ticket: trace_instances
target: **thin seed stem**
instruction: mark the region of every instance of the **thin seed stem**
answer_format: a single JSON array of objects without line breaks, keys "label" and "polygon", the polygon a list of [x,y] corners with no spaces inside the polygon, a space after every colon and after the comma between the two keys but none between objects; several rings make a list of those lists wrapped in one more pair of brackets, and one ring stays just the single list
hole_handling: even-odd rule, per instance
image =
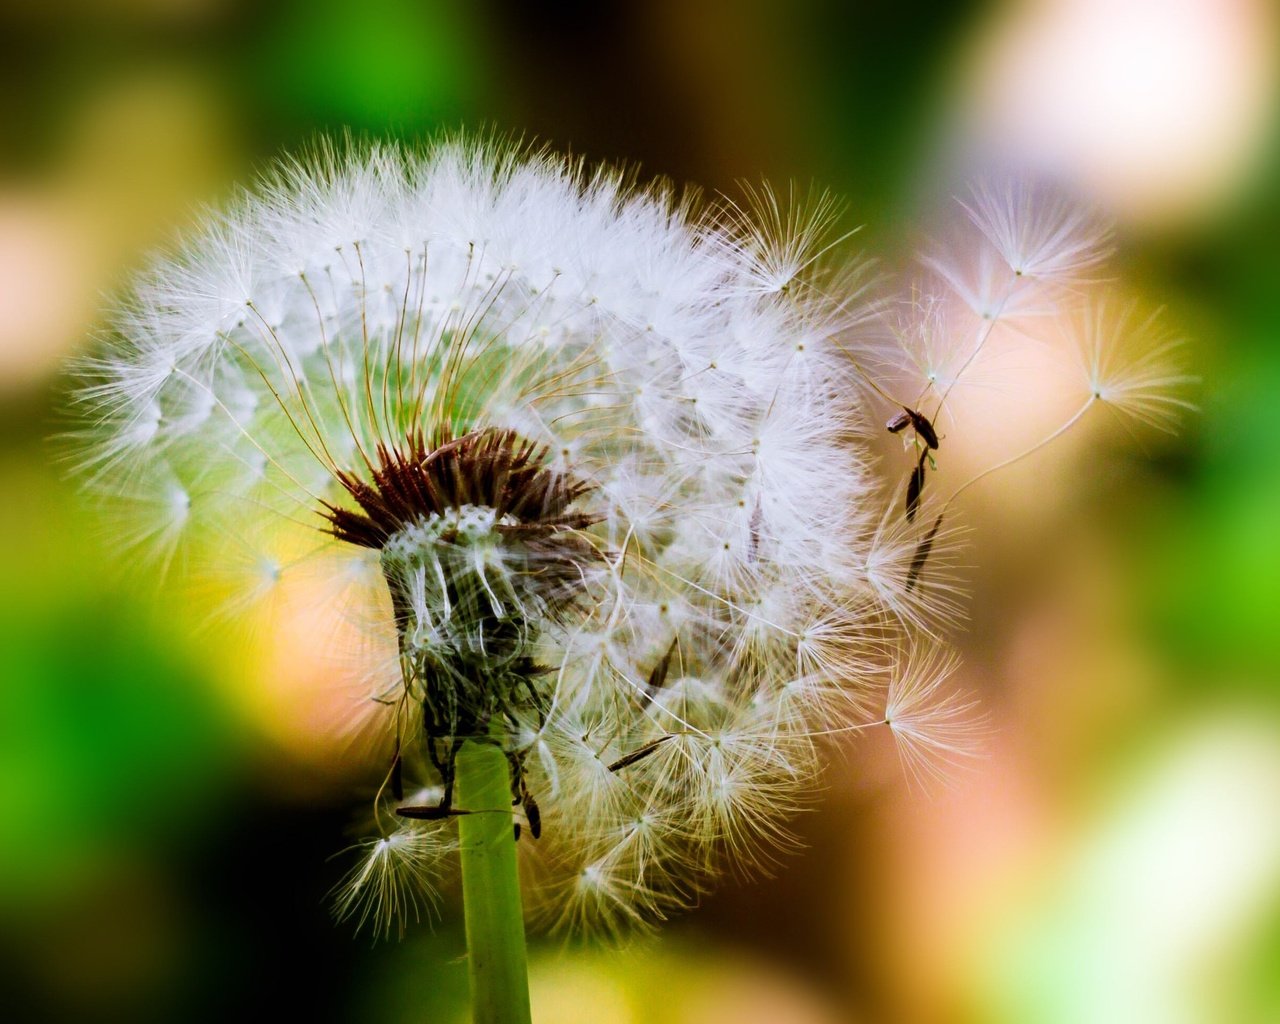
[{"label": "thin seed stem", "polygon": [[[456,775],[459,803],[473,812],[459,817],[460,857],[474,1024],[530,1024],[525,937],[513,826],[510,765],[499,744],[475,739],[465,742],[456,759]],[[494,737],[500,734],[501,723],[495,723]]]},{"label": "thin seed stem", "polygon": [[944,515],[959,495],[972,486],[987,477],[1032,455],[1048,445],[1071,429],[1085,414],[1092,406],[1097,399],[1097,394],[1092,394],[1074,414],[1051,433],[1028,448],[984,470],[971,478],[955,490],[944,504],[940,515]]}]

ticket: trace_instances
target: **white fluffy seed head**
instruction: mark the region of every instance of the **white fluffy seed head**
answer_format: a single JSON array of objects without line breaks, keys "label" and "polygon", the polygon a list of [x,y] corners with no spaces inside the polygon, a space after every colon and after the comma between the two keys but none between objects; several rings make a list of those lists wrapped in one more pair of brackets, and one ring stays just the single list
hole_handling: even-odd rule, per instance
[{"label": "white fluffy seed head", "polygon": [[[688,872],[723,844],[748,861],[812,777],[816,761],[804,735],[828,692],[858,692],[866,662],[853,643],[815,643],[805,627],[853,607],[847,596],[866,568],[869,476],[853,434],[859,413],[847,401],[848,368],[830,336],[842,314],[813,287],[833,207],[821,197],[793,207],[760,191],[751,199],[764,221],[730,208],[701,212],[663,186],[636,190],[619,175],[506,144],[450,139],[419,153],[379,146],[350,152],[327,148],[281,168],[143,278],[104,351],[83,365],[81,468],[133,526],[124,542],[174,563],[216,567],[224,538],[294,533],[323,549],[335,508],[357,514],[361,491],[416,432],[428,439],[504,430],[536,447],[544,466],[583,483],[561,534],[576,534],[584,595],[568,612],[540,599],[540,564],[519,533],[526,520],[471,501],[400,519],[369,545],[393,594],[402,665],[423,666],[404,683],[405,700],[421,700],[431,667],[494,657],[495,637],[511,664],[539,667],[528,712],[504,705],[530,790],[541,804],[547,844],[579,864],[579,904],[605,906],[627,894],[643,917],[642,892],[698,890]],[[404,865],[427,847],[419,832],[395,832],[374,842],[340,900],[348,915],[373,893],[409,909],[421,876]],[[294,562],[238,558],[235,572],[256,594],[296,568]],[[402,734],[403,771],[437,782],[419,736]],[[617,764],[656,740],[652,756]],[[394,675],[373,693],[395,694]]]},{"label": "white fluffy seed head", "polygon": [[[639,923],[695,898],[727,849],[740,866],[760,862],[763,848],[788,843],[784,820],[812,791],[818,760],[812,736],[862,727],[882,657],[896,638],[955,612],[947,586],[919,576],[939,529],[889,525],[863,442],[863,349],[854,337],[872,311],[831,256],[831,205],[821,198],[789,204],[760,191],[744,206],[705,210],[662,185],[637,189],[621,175],[504,142],[447,138],[423,150],[326,147],[280,168],[142,278],[102,351],[79,367],[77,460],[90,486],[118,511],[120,548],[150,556],[151,565],[244,580],[247,609],[313,556],[325,567],[355,562],[385,587],[337,587],[370,603],[352,621],[392,614],[397,652],[370,663],[370,692],[389,703],[398,756],[379,797],[383,823],[402,784],[448,793],[448,742],[497,721],[526,795],[524,824],[541,823],[559,921]],[[1082,219],[1014,192],[979,193],[967,208],[991,257],[975,274],[935,263],[952,296],[989,319],[1039,308],[1013,293],[1079,281],[1097,262]],[[430,827],[383,830],[338,892],[338,912],[385,931],[427,906],[435,860],[450,847],[448,817]],[[957,754],[961,705],[946,699],[932,712],[937,663],[916,657],[904,663],[885,717],[917,770],[923,753]],[[926,387],[948,388],[969,371],[967,331],[944,352],[945,310],[932,304]],[[474,476],[432,471],[442,452],[499,438]],[[500,698],[486,691],[485,674],[504,679]],[[518,452],[541,477],[520,476]]]}]

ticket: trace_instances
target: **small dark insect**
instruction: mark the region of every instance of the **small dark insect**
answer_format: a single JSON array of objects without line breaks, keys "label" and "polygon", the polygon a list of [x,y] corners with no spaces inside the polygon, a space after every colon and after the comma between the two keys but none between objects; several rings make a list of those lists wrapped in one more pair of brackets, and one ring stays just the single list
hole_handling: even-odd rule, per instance
[{"label": "small dark insect", "polygon": [[931,421],[922,414],[914,410],[907,410],[913,427],[917,434],[925,443],[928,449],[937,450],[939,446],[939,440]]},{"label": "small dark insect", "polygon": [[939,440],[936,432],[930,420],[917,410],[903,406],[902,411],[893,417],[885,426],[890,433],[899,433],[910,425],[929,450],[937,450],[939,446]]},{"label": "small dark insect", "polygon": [[931,528],[921,541],[913,555],[909,569],[906,586],[908,592],[912,591],[917,582],[929,555],[943,518],[943,514],[939,514]]},{"label": "small dark insect", "polygon": [[910,410],[905,410],[897,414],[887,422],[886,427],[888,432],[896,434],[905,429],[911,422]]},{"label": "small dark insect", "polygon": [[910,475],[906,495],[905,510],[908,521],[913,521],[919,507],[921,495],[926,481],[925,464],[928,458],[929,448],[924,448],[921,452],[918,460]]},{"label": "small dark insect", "polygon": [[643,759],[656,751],[659,746],[668,740],[674,738],[674,734],[668,734],[645,744],[631,752],[622,756],[607,766],[610,772],[616,772]]}]

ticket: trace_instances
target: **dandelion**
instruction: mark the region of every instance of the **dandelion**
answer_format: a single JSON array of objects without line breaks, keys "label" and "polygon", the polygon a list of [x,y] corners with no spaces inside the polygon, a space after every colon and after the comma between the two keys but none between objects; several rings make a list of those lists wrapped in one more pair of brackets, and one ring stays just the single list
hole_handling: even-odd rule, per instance
[{"label": "dandelion", "polygon": [[[890,397],[864,370],[879,358],[860,334],[879,313],[858,273],[834,258],[830,203],[816,198],[794,208],[767,193],[706,208],[660,184],[638,189],[620,174],[505,142],[452,139],[423,150],[326,147],[281,167],[140,280],[103,348],[78,367],[76,457],[87,484],[115,510],[121,548],[151,572],[215,576],[232,609],[252,608],[297,572],[331,580],[333,600],[392,643],[383,657],[368,655],[369,707],[391,741],[361,858],[337,889],[336,913],[385,934],[429,909],[442,866],[456,851],[461,871],[477,1020],[527,1019],[522,904],[562,924],[632,927],[688,905],[728,866],[750,871],[790,843],[786,819],[813,796],[821,736],[887,726],[914,775],[961,757],[967,702],[942,693],[938,624],[957,614],[957,592],[935,568],[950,535],[923,485],[941,445],[934,424],[1011,301],[994,296],[980,332],[950,331],[944,297],[926,300],[929,374],[923,394],[891,397],[915,462],[906,518],[892,511],[869,454],[863,384]],[[1097,261],[1080,220],[1064,208],[980,193],[969,212],[1007,261],[1010,294],[1079,280]],[[1145,364],[1091,393],[1158,414],[1167,377]],[[532,884],[520,890],[517,853]]]}]

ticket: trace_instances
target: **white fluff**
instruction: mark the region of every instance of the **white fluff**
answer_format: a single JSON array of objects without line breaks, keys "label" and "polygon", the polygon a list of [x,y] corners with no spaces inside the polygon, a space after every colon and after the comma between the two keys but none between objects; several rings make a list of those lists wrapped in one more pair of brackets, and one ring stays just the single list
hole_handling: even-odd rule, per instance
[{"label": "white fluff", "polygon": [[[864,453],[860,381],[848,331],[869,317],[859,299],[824,286],[830,204],[785,205],[764,191],[751,197],[762,217],[727,206],[702,213],[661,185],[637,190],[619,174],[506,144],[453,139],[418,154],[383,146],[350,152],[326,148],[281,169],[145,275],[104,351],[82,365],[80,468],[121,514],[120,544],[162,569],[180,563],[246,582],[245,608],[303,564],[273,552],[316,548],[347,575],[354,557],[378,577],[378,554],[329,537],[322,502],[345,503],[337,472],[365,474],[380,445],[396,446],[412,428],[507,429],[546,447],[550,464],[593,485],[576,508],[599,518],[584,534],[604,557],[572,617],[537,630],[537,658],[551,691],[546,721],[521,723],[508,740],[540,805],[553,875],[551,916],[561,920],[638,921],[696,897],[722,848],[746,864],[785,839],[784,817],[813,791],[816,735],[864,727],[886,650],[916,650],[900,636],[951,611],[955,600],[945,581],[932,593],[911,562],[928,517],[912,527],[888,518]],[[1076,281],[1098,258],[1084,221],[1067,208],[979,192],[968,209],[1011,285],[997,295],[992,267],[931,264],[974,311],[990,319],[1039,308],[1017,297],[1052,279]],[[449,848],[431,832],[400,828],[373,842],[344,890],[339,910],[387,929],[396,909],[417,910],[430,877],[422,861]],[[914,653],[898,667],[888,719],[918,773],[923,752],[955,757],[963,733],[951,698],[930,713],[940,662]],[[433,583],[439,564],[416,549],[382,556],[402,577],[413,618],[409,649],[460,643]],[[910,359],[937,390],[968,370],[969,333],[938,345],[939,304],[926,302],[925,344]],[[468,556],[492,607],[521,598],[482,509],[457,512],[482,524]],[[399,663],[370,665],[375,695],[397,693]],[[385,614],[385,602],[356,610],[356,618]],[[665,656],[670,669],[659,687],[649,682]],[[307,542],[279,545],[289,531]]]}]

